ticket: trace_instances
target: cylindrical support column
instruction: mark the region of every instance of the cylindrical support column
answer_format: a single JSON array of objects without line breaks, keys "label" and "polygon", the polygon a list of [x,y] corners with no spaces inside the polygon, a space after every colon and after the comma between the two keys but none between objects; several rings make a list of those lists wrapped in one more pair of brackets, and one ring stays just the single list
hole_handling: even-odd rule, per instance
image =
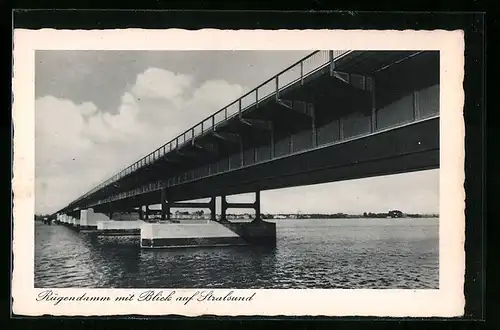
[{"label": "cylindrical support column", "polygon": [[138,211],[139,213],[139,218],[140,220],[144,220],[144,215],[142,207],[143,206],[139,207]]},{"label": "cylindrical support column", "polygon": [[166,189],[162,189],[161,192],[161,220],[165,220],[166,218],[167,206],[167,202]]},{"label": "cylindrical support column", "polygon": [[260,190],[257,190],[255,193],[255,213],[256,211],[255,219],[256,221],[260,221],[261,220],[261,216],[260,199]]},{"label": "cylindrical support column", "polygon": [[211,221],[215,221],[216,219],[216,199],[213,195],[213,197],[211,197],[210,203]]},{"label": "cylindrical support column", "polygon": [[108,216],[110,220],[112,219],[113,215],[112,203],[110,202],[108,202]]},{"label": "cylindrical support column", "polygon": [[148,220],[149,218],[149,209],[148,205],[145,205],[145,220]]},{"label": "cylindrical support column", "polygon": [[227,221],[226,213],[227,209],[227,202],[226,197],[227,196],[223,195],[221,197],[221,215],[220,220],[223,221]]}]

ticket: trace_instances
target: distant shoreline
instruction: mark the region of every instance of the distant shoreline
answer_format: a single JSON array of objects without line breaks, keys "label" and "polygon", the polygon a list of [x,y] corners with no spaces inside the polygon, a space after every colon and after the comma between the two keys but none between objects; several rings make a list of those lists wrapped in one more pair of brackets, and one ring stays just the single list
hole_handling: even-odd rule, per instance
[{"label": "distant shoreline", "polygon": [[[374,219],[378,218],[383,219],[391,218],[395,219],[400,218],[439,218],[439,214],[417,214],[403,213],[399,211],[392,211],[388,213],[372,213],[354,214],[336,213],[332,214],[324,213],[309,213],[271,214],[265,213],[260,215],[263,220],[287,220],[294,219],[298,220],[311,219],[360,219],[365,218],[370,219]],[[193,220],[197,219],[200,220],[202,219],[209,220],[210,218],[209,214],[183,214],[179,217],[172,213],[171,218],[174,219]],[[231,220],[250,220],[254,218],[254,214],[227,214],[227,218]],[[44,218],[50,219],[52,217],[45,215],[35,215],[35,221],[43,221]],[[152,213],[152,219],[157,219],[161,215]]]},{"label": "distant shoreline", "polygon": [[400,218],[439,218],[439,214],[404,214],[393,216],[386,214],[379,213],[377,214],[370,213],[366,214],[284,214],[270,215],[266,214],[262,215],[263,219],[275,220],[298,219],[360,219],[365,218],[370,219],[374,219],[378,218],[382,219],[393,218],[393,219]]}]

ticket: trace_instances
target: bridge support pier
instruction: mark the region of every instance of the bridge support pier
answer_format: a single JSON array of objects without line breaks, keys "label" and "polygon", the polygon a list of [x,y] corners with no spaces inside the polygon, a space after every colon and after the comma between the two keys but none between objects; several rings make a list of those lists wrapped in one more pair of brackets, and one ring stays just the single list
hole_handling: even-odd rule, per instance
[{"label": "bridge support pier", "polygon": [[211,212],[210,216],[210,220],[212,221],[216,221],[216,197],[214,196],[212,196],[210,202],[209,201],[210,207],[210,212]]},{"label": "bridge support pier", "polygon": [[112,204],[110,201],[108,204],[108,212],[107,217],[108,215],[109,219],[112,219],[113,217],[113,211]]},{"label": "bridge support pier", "polygon": [[228,203],[225,195],[221,196],[221,216],[220,218],[221,222],[228,222],[227,217],[227,209],[232,208],[247,208],[255,210],[255,217],[253,221],[261,221],[260,196],[260,191],[255,191],[255,202],[251,203]]},{"label": "bridge support pier", "polygon": [[171,208],[206,208],[210,210],[210,220],[215,221],[216,219],[216,197],[212,196],[209,202],[202,202],[198,203],[194,202],[170,202],[168,199],[168,195],[166,190],[162,188],[161,193],[161,220],[171,220]]},{"label": "bridge support pier", "polygon": [[75,217],[71,217],[71,222],[73,229],[78,230],[80,229],[80,219],[79,219]]},{"label": "bridge support pier", "polygon": [[[255,203],[230,203],[226,201],[226,196],[222,196],[221,211],[221,219],[220,223],[224,225],[224,226],[237,234],[249,244],[256,245],[275,246],[276,242],[276,227],[275,223],[263,221],[261,216],[260,199],[260,192],[258,189],[255,193]],[[227,208],[253,208],[255,211],[255,219],[249,223],[247,222],[231,222],[227,220]]]},{"label": "bridge support pier", "polygon": [[161,220],[170,220],[170,206],[167,200],[167,194],[166,189],[162,189],[161,192]]},{"label": "bridge support pier", "polygon": [[[146,223],[141,226],[141,248],[149,249],[158,248],[197,247],[240,245],[261,245],[274,246],[276,242],[276,227],[274,223],[266,222],[261,219],[260,206],[260,191],[256,191],[255,203],[228,203],[225,196],[222,197],[221,220],[216,222],[216,197],[212,196],[209,202],[169,202],[167,193],[164,189],[161,193],[162,219],[167,218],[171,208],[206,208],[210,210],[210,220],[202,223],[190,220],[185,223]],[[257,214],[252,222],[229,222],[226,217],[228,208],[253,208]]]},{"label": "bridge support pier", "polygon": [[62,222],[63,225],[67,226],[68,222],[68,216],[66,214],[62,214],[61,216]]},{"label": "bridge support pier", "polygon": [[100,221],[104,221],[109,220],[109,217],[101,213],[96,213],[95,214],[94,209],[91,208],[87,209],[80,210],[80,219],[79,221],[80,231],[92,231],[97,230],[98,222]]}]

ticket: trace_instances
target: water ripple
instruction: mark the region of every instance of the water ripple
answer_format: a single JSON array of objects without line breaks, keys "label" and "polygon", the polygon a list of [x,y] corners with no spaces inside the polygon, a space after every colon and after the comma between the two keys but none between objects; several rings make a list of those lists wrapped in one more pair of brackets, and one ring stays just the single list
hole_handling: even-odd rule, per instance
[{"label": "water ripple", "polygon": [[203,287],[222,288],[336,288],[438,288],[439,269],[438,240],[438,219],[348,219],[320,220],[277,220],[277,245],[275,249],[252,247],[199,248],[168,250],[140,250],[137,238],[98,238],[92,235],[77,233],[65,227],[36,224],[35,247],[35,287],[145,288],[156,287],[199,288]]}]

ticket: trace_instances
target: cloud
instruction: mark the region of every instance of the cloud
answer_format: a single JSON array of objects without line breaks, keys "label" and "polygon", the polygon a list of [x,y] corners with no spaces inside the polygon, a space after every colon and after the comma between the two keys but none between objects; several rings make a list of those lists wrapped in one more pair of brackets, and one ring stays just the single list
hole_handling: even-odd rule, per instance
[{"label": "cloud", "polygon": [[194,77],[156,68],[149,68],[137,76],[135,83],[122,94],[120,106],[114,113],[104,111],[91,102],[77,104],[70,100],[47,96],[36,99],[35,103],[36,145],[36,194],[35,208],[38,213],[54,212],[105,179],[161,145],[231,101],[240,96],[244,88],[221,80],[206,81],[197,87],[193,86]]},{"label": "cloud", "polygon": [[193,80],[191,76],[187,75],[173,73],[169,71],[157,68],[148,68],[147,70],[137,76],[136,82],[132,89],[133,94],[140,98],[157,98],[172,99],[181,96],[191,85]]}]

